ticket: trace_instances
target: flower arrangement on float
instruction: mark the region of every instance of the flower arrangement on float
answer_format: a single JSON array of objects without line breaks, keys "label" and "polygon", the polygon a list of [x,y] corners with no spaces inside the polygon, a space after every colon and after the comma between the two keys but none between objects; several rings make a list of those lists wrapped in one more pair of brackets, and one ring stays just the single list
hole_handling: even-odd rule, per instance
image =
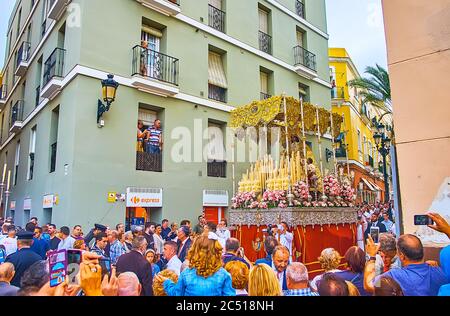
[{"label": "flower arrangement on float", "polygon": [[[300,181],[293,186],[292,191],[294,198],[292,201],[293,207],[303,207],[307,208],[316,207],[328,208],[341,207],[353,207],[355,199],[355,190],[347,183],[342,184],[332,175],[324,178],[325,190],[325,194],[322,200],[314,201],[310,193],[309,187],[304,181]],[[284,209],[289,207],[288,192],[285,190],[266,190],[259,198],[255,192],[249,192],[237,193],[232,199],[232,209],[263,209],[280,208]]]}]

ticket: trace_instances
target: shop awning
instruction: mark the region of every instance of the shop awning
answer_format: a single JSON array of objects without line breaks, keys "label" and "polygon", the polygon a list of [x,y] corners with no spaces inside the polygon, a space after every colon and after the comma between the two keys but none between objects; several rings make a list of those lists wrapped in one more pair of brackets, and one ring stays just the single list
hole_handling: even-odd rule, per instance
[{"label": "shop awning", "polygon": [[377,191],[376,190],[369,181],[364,178],[361,178],[361,179],[366,185],[369,189],[369,190],[373,191]]},{"label": "shop awning", "polygon": [[385,191],[379,187],[376,183],[372,182],[371,181],[372,186],[378,191]]}]

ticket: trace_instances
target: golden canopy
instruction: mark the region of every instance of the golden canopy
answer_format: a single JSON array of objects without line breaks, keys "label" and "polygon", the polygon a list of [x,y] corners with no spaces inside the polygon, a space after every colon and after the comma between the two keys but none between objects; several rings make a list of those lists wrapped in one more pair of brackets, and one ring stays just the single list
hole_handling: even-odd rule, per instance
[{"label": "golden canopy", "polygon": [[[266,127],[279,126],[285,126],[285,119],[283,98],[286,98],[286,106],[288,130],[289,134],[301,137],[302,125],[300,101],[292,97],[275,96],[268,99],[259,101],[255,101],[247,105],[237,108],[231,112],[231,116],[229,126],[233,128],[242,128],[268,126]],[[303,105],[304,109],[304,124],[306,132],[317,132],[317,122],[316,107],[310,103],[304,101]],[[322,135],[331,130],[331,122],[330,111],[319,107],[319,128]],[[341,132],[341,126],[343,122],[343,118],[339,114],[333,113],[333,137],[337,138]]]}]

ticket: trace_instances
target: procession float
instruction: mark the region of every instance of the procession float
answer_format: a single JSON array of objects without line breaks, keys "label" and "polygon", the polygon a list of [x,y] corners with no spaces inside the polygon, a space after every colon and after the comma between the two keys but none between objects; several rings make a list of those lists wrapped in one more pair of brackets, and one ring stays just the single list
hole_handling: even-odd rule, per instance
[{"label": "procession float", "polygon": [[[356,245],[356,233],[357,211],[353,205],[356,197],[349,172],[345,174],[342,168],[338,168],[334,141],[341,133],[344,117],[307,102],[284,96],[276,96],[265,100],[252,102],[231,112],[230,127],[242,132],[250,128],[256,129],[259,136],[267,137],[269,143],[276,144],[280,147],[276,158],[269,154],[261,155],[242,176],[232,198],[232,207],[229,211],[229,223],[235,227],[234,234],[241,242],[242,246],[247,250],[246,255],[252,261],[266,256],[264,249],[264,240],[268,235],[267,228],[286,222],[294,236],[292,254],[292,260],[305,263],[312,275],[322,271],[317,259],[324,248],[333,247],[343,255],[351,246]],[[322,141],[324,137],[331,140],[333,150],[332,167],[324,169]],[[307,141],[307,137],[315,139],[318,147],[316,158]],[[236,132],[235,137],[242,137],[240,132]],[[279,131],[276,136],[274,131]]]}]

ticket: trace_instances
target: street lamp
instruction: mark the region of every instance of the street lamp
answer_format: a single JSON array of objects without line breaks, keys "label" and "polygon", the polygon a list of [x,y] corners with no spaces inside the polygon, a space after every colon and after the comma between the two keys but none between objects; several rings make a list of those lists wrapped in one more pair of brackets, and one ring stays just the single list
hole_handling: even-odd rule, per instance
[{"label": "street lamp", "polygon": [[386,126],[380,122],[378,123],[374,117],[373,122],[377,130],[373,136],[377,149],[383,158],[383,171],[385,191],[385,201],[386,203],[390,201],[389,181],[388,177],[387,168],[387,163],[386,159],[389,154],[392,141],[386,134]]},{"label": "street lamp", "polygon": [[97,124],[104,125],[100,124],[100,120],[102,116],[105,112],[109,111],[111,104],[115,101],[116,93],[119,83],[114,80],[114,75],[110,74],[109,74],[107,79],[101,81],[103,101],[107,103],[106,104],[105,106],[100,99],[98,101]]}]

